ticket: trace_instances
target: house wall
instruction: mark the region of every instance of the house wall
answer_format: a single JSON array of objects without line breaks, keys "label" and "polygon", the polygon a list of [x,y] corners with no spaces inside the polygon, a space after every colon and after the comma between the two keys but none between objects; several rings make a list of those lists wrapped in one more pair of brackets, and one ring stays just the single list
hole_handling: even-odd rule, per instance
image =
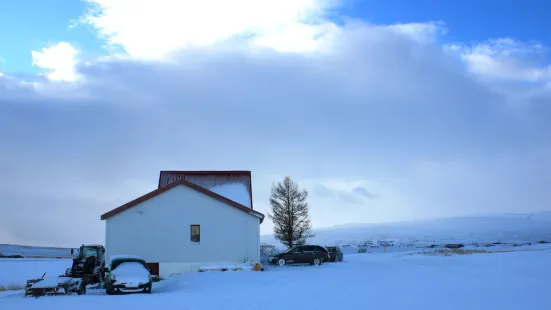
[{"label": "house wall", "polygon": [[[147,262],[158,262],[160,266],[160,274],[164,277],[174,273],[197,271],[200,266],[212,264],[235,263],[246,261],[256,262],[260,260],[260,219],[256,217],[187,187],[180,185],[110,218],[106,219],[106,240],[107,260],[113,255],[129,254],[142,256]],[[199,224],[201,228],[201,240],[198,245],[190,241],[191,224]]]}]

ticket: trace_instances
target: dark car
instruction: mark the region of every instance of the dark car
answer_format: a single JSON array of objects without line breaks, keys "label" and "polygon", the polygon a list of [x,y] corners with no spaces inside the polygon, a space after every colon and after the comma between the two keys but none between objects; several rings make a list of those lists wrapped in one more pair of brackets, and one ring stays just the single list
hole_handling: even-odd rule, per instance
[{"label": "dark car", "polygon": [[341,248],[337,246],[328,246],[324,247],[329,251],[330,258],[329,261],[332,262],[339,262],[343,261],[343,253]]},{"label": "dark car", "polygon": [[330,257],[329,252],[326,248],[318,245],[303,245],[301,246],[296,246],[284,252],[270,257],[268,261],[272,264],[276,264],[282,266],[286,264],[304,264],[308,263],[314,265],[320,265],[324,262],[329,261]]}]

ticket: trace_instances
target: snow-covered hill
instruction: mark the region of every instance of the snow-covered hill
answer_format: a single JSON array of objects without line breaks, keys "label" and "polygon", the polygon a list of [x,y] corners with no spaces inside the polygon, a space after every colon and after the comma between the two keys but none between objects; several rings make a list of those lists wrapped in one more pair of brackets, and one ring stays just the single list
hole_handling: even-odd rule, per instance
[{"label": "snow-covered hill", "polygon": [[[508,214],[473,217],[462,217],[380,224],[350,224],[318,229],[313,230],[316,236],[308,241],[313,244],[350,246],[355,248],[372,245],[376,246],[381,241],[391,241],[397,246],[409,247],[414,246],[425,246],[433,244],[460,243],[468,244],[479,243],[536,243],[540,241],[551,241],[551,212],[541,212],[526,214]],[[272,235],[265,235],[261,237],[261,242],[281,247],[282,246]]]},{"label": "snow-covered hill", "polygon": [[18,245],[4,244],[0,244],[0,256],[10,256],[30,258],[71,258],[71,249],[69,248],[41,247],[37,246],[28,246]]}]

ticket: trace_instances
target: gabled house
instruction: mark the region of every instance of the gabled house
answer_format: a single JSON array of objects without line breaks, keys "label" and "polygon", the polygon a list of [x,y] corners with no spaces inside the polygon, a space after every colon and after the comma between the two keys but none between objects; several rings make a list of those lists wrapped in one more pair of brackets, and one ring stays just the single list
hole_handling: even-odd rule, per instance
[{"label": "gabled house", "polygon": [[161,171],[158,188],[102,215],[100,220],[105,220],[105,243],[107,260],[114,255],[128,254],[141,256],[147,261],[152,272],[161,276],[191,271],[198,271],[200,267],[206,265],[239,263],[260,261],[260,225],[263,221],[265,215],[253,209],[251,171]]}]

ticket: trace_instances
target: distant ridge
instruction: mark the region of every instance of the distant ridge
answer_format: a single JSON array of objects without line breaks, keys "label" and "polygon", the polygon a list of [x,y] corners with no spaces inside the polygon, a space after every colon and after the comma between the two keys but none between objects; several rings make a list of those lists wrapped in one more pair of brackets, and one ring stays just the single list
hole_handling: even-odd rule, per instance
[{"label": "distant ridge", "polygon": [[0,244],[0,256],[21,256],[27,258],[71,258],[71,248],[55,247],[28,246],[26,245]]},{"label": "distant ridge", "polygon": [[[355,223],[339,225],[324,228],[314,229],[315,237],[309,240],[309,243],[345,245],[354,247],[358,247],[368,243],[375,244],[379,241],[393,241],[395,245],[414,246],[421,246],[431,244],[460,243],[487,243],[498,242],[513,243],[538,242],[542,240],[551,241],[551,212],[519,213],[510,213],[486,215],[456,217],[387,223],[377,223],[369,224]],[[281,247],[280,243],[271,235],[262,235],[261,242]]]}]

